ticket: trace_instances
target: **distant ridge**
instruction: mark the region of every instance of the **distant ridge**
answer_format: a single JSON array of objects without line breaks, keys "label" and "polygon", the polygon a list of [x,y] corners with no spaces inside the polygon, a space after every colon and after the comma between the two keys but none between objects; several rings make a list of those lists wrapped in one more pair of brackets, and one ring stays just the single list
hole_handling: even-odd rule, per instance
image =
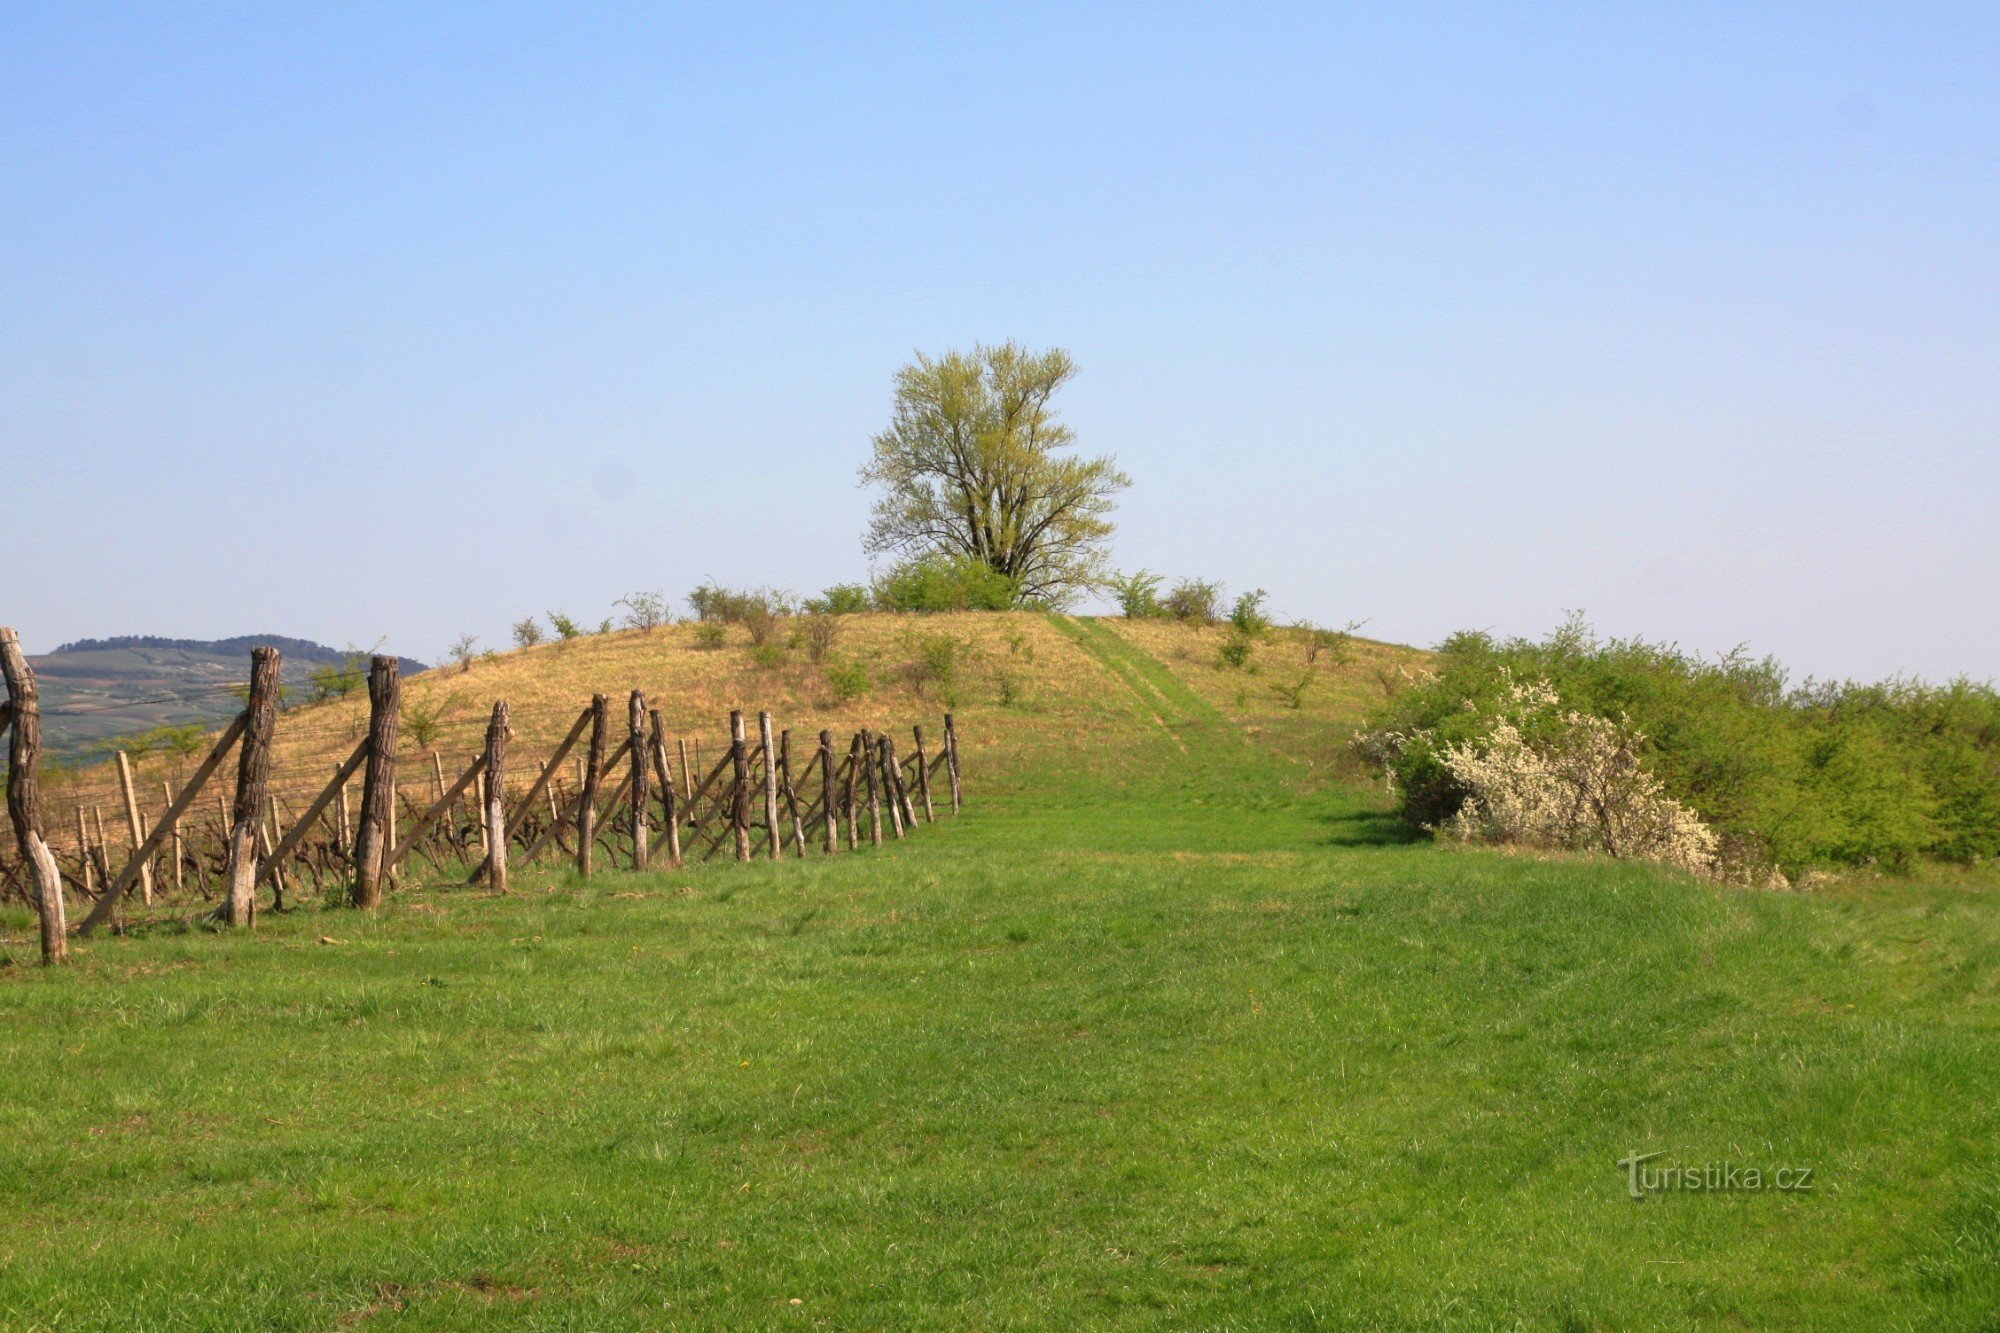
[{"label": "distant ridge", "polygon": [[[49,655],[134,649],[171,649],[228,655],[246,653],[258,646],[274,646],[286,659],[344,664],[353,653],[308,640],[279,635],[246,635],[216,640],[198,640],[146,635],[127,635],[96,639],[86,638],[59,645]],[[399,657],[400,671],[407,676],[430,669],[415,659]]]}]

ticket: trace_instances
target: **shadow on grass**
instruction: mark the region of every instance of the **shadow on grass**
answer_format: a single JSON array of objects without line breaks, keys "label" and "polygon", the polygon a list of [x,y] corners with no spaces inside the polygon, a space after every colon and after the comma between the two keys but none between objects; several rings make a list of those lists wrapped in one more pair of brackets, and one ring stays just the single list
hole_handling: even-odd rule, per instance
[{"label": "shadow on grass", "polygon": [[1348,809],[1321,816],[1318,822],[1328,831],[1323,845],[1349,847],[1406,845],[1426,840],[1427,836],[1422,830],[1401,819],[1390,810]]}]

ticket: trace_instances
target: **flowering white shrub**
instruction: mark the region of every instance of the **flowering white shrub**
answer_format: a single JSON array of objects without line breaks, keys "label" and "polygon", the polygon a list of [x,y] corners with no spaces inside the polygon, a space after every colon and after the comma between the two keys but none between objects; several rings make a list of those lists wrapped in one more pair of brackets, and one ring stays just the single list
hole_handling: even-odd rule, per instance
[{"label": "flowering white shrub", "polygon": [[1704,876],[1718,873],[1718,838],[1693,811],[1668,795],[1659,779],[1643,767],[1639,753],[1644,737],[1627,724],[1563,708],[1553,687],[1537,682],[1513,682],[1490,712],[1490,724],[1472,739],[1439,748],[1440,759],[1469,795],[1442,831],[1466,840],[1503,842],[1541,848],[1598,852],[1621,858],[1659,862]]}]

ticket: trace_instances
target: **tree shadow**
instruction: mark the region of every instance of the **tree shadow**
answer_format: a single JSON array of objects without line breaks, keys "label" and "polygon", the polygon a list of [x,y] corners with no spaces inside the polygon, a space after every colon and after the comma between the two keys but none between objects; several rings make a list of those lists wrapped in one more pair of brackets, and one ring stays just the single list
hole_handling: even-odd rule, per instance
[{"label": "tree shadow", "polygon": [[1350,809],[1322,815],[1318,821],[1327,831],[1324,845],[1353,847],[1406,845],[1426,840],[1426,832],[1387,810]]}]

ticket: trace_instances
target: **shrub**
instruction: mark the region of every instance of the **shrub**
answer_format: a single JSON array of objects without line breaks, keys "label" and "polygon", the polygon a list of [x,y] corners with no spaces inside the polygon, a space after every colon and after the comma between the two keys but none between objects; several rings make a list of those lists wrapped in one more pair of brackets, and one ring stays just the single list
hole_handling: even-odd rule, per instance
[{"label": "shrub", "polygon": [[1322,657],[1327,658],[1326,665],[1333,667],[1343,666],[1353,660],[1353,645],[1355,632],[1366,622],[1350,622],[1339,630],[1319,626],[1310,621],[1300,621],[1295,627],[1299,635],[1305,663],[1309,667],[1318,665]]},{"label": "shrub", "polygon": [[462,634],[452,645],[449,651],[449,659],[459,666],[461,672],[469,671],[471,664],[479,655],[477,651],[477,637],[470,634]]},{"label": "shrub", "polygon": [[698,620],[719,622],[724,624],[745,623],[754,615],[769,619],[792,614],[794,604],[787,594],[771,589],[730,590],[709,581],[699,586],[689,594],[687,599]]},{"label": "shrub", "polygon": [[531,616],[514,623],[512,630],[513,642],[520,648],[528,648],[544,642],[544,633],[539,623]]},{"label": "shrub", "polygon": [[1180,579],[1161,603],[1166,614],[1179,621],[1205,626],[1218,623],[1223,589],[1219,583],[1190,579]]},{"label": "shrub", "polygon": [[928,555],[899,563],[875,581],[873,595],[876,606],[887,611],[938,612],[1009,609],[1019,602],[1019,583],[975,557]]},{"label": "shrub", "polygon": [[1119,605],[1123,616],[1129,619],[1152,618],[1167,614],[1157,593],[1162,581],[1161,576],[1142,569],[1129,575],[1114,574],[1107,579],[1105,585]]},{"label": "shrub", "polygon": [[367,674],[366,665],[351,658],[342,663],[322,663],[314,665],[307,670],[308,700],[314,702],[345,697],[365,683]]},{"label": "shrub", "polygon": [[1545,683],[1514,684],[1496,702],[1483,735],[1442,749],[1440,758],[1467,795],[1447,829],[1463,839],[1504,842],[1540,848],[1597,852],[1621,858],[1656,861],[1700,875],[1716,871],[1719,840],[1694,812],[1667,794],[1660,780],[1643,766],[1638,753],[1644,737],[1626,725],[1588,714],[1561,710],[1557,693]]},{"label": "shrub", "polygon": [[1220,662],[1225,667],[1235,669],[1246,669],[1250,663],[1255,646],[1255,639],[1238,631],[1233,630],[1219,649]]},{"label": "shrub", "polygon": [[868,587],[858,584],[836,584],[825,589],[818,597],[807,599],[802,608],[809,613],[827,615],[840,615],[867,612],[871,603],[871,597]]},{"label": "shrub", "polygon": [[1309,664],[1307,669],[1294,681],[1278,684],[1273,687],[1276,694],[1291,710],[1302,709],[1304,697],[1317,675]]},{"label": "shrub", "polygon": [[727,642],[727,628],[719,622],[710,621],[697,624],[694,633],[694,640],[697,647],[706,650],[720,649]]},{"label": "shrub", "polygon": [[845,703],[868,693],[872,688],[872,681],[866,664],[858,659],[836,659],[825,664],[824,676],[836,703]]},{"label": "shrub", "polygon": [[[1454,817],[1471,794],[1446,752],[1475,743],[1515,681],[1545,681],[1565,710],[1631,728],[1638,756],[1668,796],[1686,806],[1719,837],[1719,858],[1733,866],[1774,866],[1791,876],[1816,869],[1879,863],[1896,866],[1920,856],[1965,860],[2000,853],[2000,695],[1990,686],[1960,680],[1942,687],[1904,681],[1789,687],[1781,665],[1738,652],[1710,661],[1641,640],[1600,641],[1576,618],[1541,643],[1462,632],[1440,644],[1433,674],[1405,678],[1377,709],[1360,747],[1389,770],[1406,820],[1439,827]],[[1537,714],[1520,723],[1531,747],[1553,742],[1532,732]]]},{"label": "shrub", "polygon": [[1261,607],[1268,596],[1264,590],[1258,589],[1240,595],[1235,601],[1230,617],[1230,623],[1235,634],[1252,640],[1261,639],[1269,631],[1271,622]]},{"label": "shrub", "polygon": [[549,611],[547,616],[561,643],[567,643],[583,635],[584,630],[581,624],[560,611]]},{"label": "shrub", "polygon": [[785,659],[785,648],[776,641],[756,642],[751,651],[751,660],[756,666],[766,669],[774,669],[782,665]]},{"label": "shrub", "polygon": [[768,603],[761,601],[749,601],[740,610],[739,621],[747,630],[753,647],[760,649],[776,646],[774,640],[781,623],[779,616]]},{"label": "shrub", "polygon": [[975,655],[976,649],[971,641],[948,633],[939,632],[916,635],[911,645],[915,653],[909,669],[910,681],[921,695],[935,688],[940,694],[949,695],[962,676],[965,667]]},{"label": "shrub", "polygon": [[407,702],[402,710],[401,731],[418,749],[426,749],[432,746],[438,738],[444,720],[459,702],[459,695],[452,693],[439,700],[434,700],[427,696]]},{"label": "shrub", "polygon": [[833,650],[839,638],[841,623],[835,614],[827,611],[810,611],[800,619],[796,635],[797,643],[804,648],[809,661],[815,664],[823,662]]},{"label": "shrub", "polygon": [[613,632],[614,626],[614,620],[607,616],[599,625],[594,632],[599,635],[607,635]]},{"label": "shrub", "polygon": [[671,612],[669,604],[663,592],[659,590],[633,592],[613,604],[626,609],[626,623],[631,628],[650,631],[670,622]]}]

